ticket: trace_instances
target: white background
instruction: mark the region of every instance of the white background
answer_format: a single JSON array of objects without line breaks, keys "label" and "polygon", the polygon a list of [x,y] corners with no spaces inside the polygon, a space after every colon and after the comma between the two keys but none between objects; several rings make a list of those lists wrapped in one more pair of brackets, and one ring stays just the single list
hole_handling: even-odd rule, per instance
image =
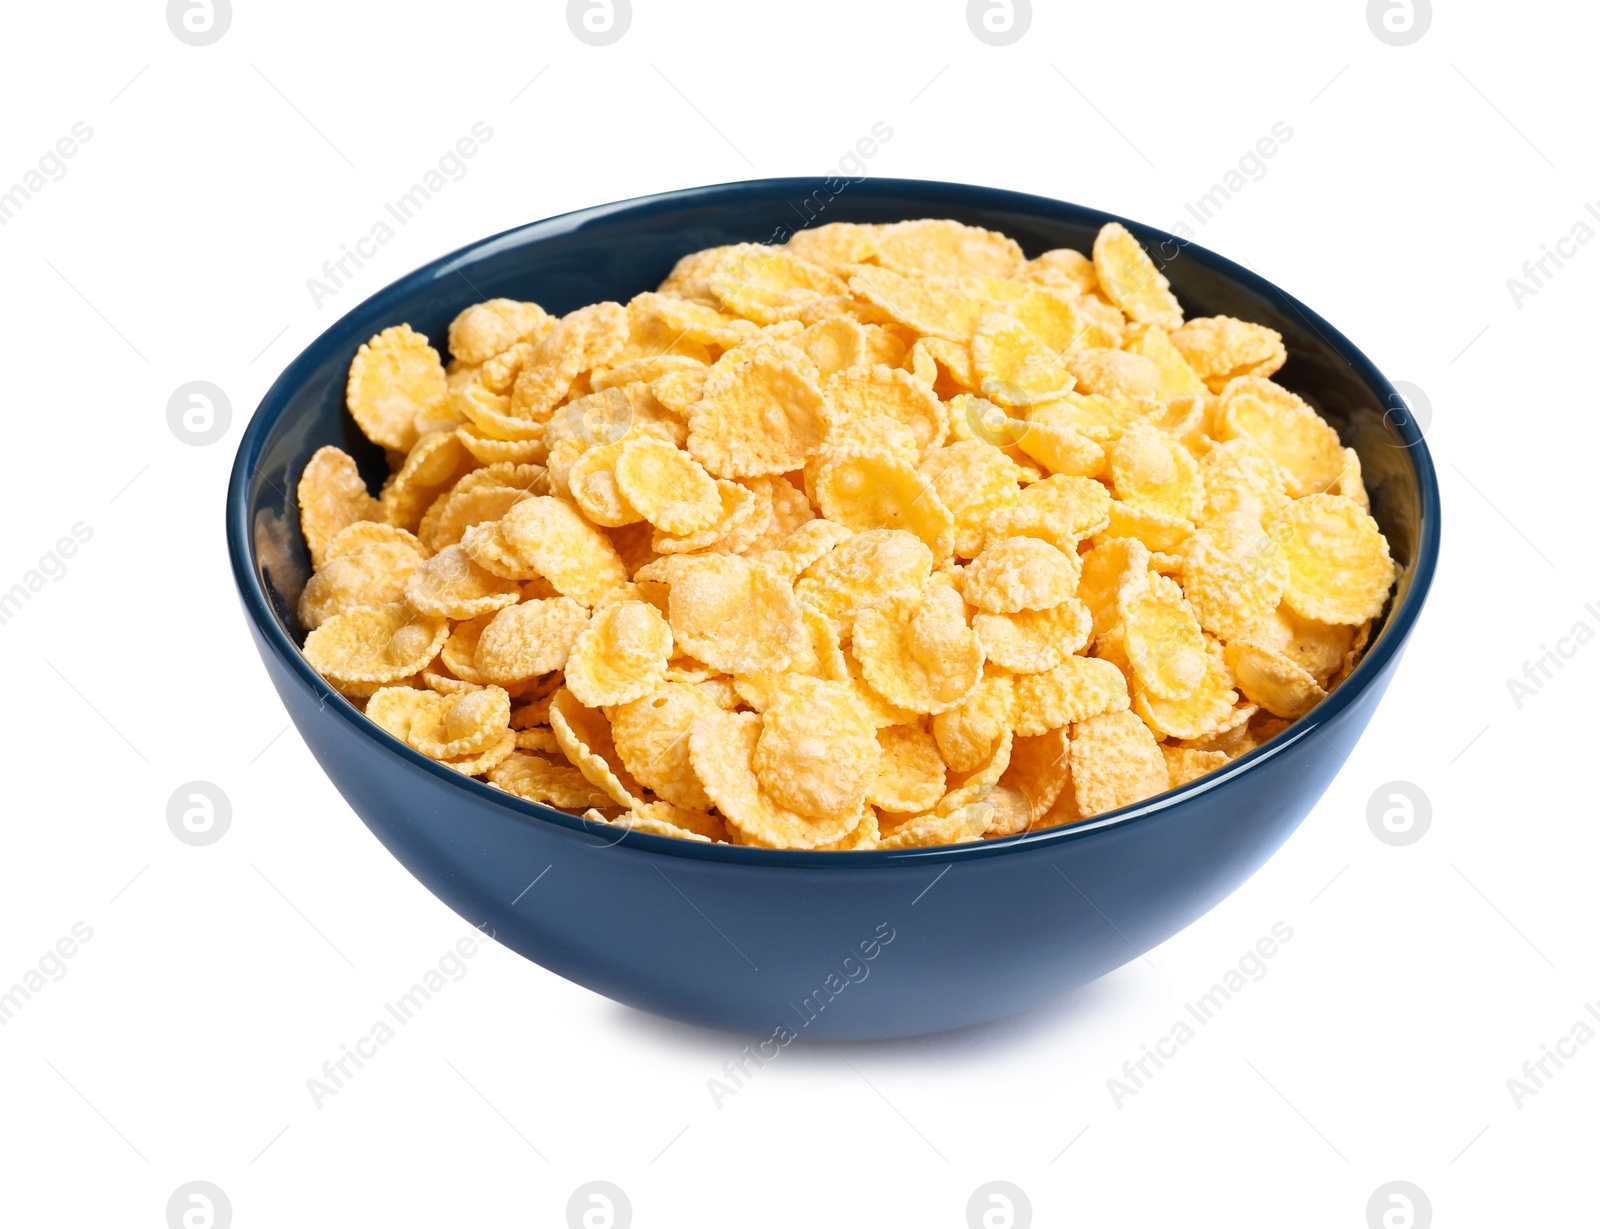
[{"label": "white background", "polygon": [[[94,136],[0,231],[6,371],[2,590],[80,521],[94,536],[0,633],[11,698],[4,704],[6,851],[0,859],[0,988],[18,978],[79,920],[94,936],[0,1032],[7,1222],[160,1227],[173,1190],[201,1178],[227,1192],[236,1225],[564,1225],[568,1195],[595,1177],[618,1183],[644,1226],[965,1225],[968,1196],[992,1178],[1020,1185],[1039,1225],[1365,1226],[1371,1193],[1394,1178],[1424,1189],[1437,1226],[1567,1223],[1591,1199],[1600,1045],[1586,1046],[1518,1109],[1506,1084],[1600,999],[1595,933],[1594,695],[1600,647],[1587,646],[1518,709],[1505,682],[1600,602],[1595,566],[1593,327],[1600,244],[1589,245],[1519,307],[1505,284],[1600,199],[1592,117],[1593,11],[1451,3],[1412,46],[1381,43],[1358,3],[1038,4],[1025,37],[1000,49],[974,38],[960,4],[823,0],[783,5],[636,1],[631,28],[614,46],[584,46],[556,3],[236,3],[226,36],[203,48],[174,37],[157,2],[7,8],[0,187],[15,181],[79,120]],[[958,1034],[898,1043],[794,1046],[718,1109],[706,1087],[743,1042],[623,1009],[492,946],[336,1096],[315,1107],[305,1084],[467,929],[384,852],[332,789],[288,723],[251,648],[226,565],[221,518],[226,474],[245,419],[280,369],[342,311],[415,266],[486,233],[581,206],[683,186],[764,175],[823,174],[879,119],[894,129],[869,171],[1027,189],[1169,226],[1278,120],[1294,137],[1197,236],[1318,308],[1392,376],[1426,391],[1445,510],[1445,552],[1430,603],[1387,698],[1343,772],[1288,845],[1236,895],[1185,932],[1050,1011]],[[305,284],[479,119],[495,134],[454,181],[335,297],[314,306]],[[1295,934],[1255,982],[1120,1109],[1106,1084],[1278,920]],[[189,779],[212,781],[232,799],[232,828],[204,849],[179,843],[164,820],[168,796]],[[217,444],[194,448],[167,428],[168,395],[197,378],[227,391],[233,423]],[[1367,799],[1395,778],[1432,799],[1432,828],[1404,849],[1374,839]]]}]

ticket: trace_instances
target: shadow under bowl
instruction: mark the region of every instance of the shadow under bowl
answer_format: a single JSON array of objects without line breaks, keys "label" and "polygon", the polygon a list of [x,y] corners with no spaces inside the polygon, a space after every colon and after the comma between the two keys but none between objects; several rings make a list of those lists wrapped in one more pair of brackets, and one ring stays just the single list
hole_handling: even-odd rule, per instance
[{"label": "shadow under bowl", "polygon": [[[967,185],[880,178],[850,185],[830,198],[813,179],[772,179],[704,187],[591,208],[508,231],[436,260],[376,293],[331,326],[285,369],[263,399],[240,444],[227,497],[226,532],[234,576],[260,657],[300,734],[344,798],[391,853],[456,913],[543,967],[625,1004],[684,1021],[763,1037],[845,1039],[901,1037],[974,1025],[1039,1006],[1137,957],[1205,914],[1265,862],[1308,813],[1349,755],[1392,676],[1432,581],[1439,544],[1438,486],[1421,432],[1393,387],[1345,337],[1301,303],[1244,268],[1162,231],[1047,198]],[[301,468],[318,447],[334,443],[355,457],[374,489],[387,471],[382,452],[363,438],[343,406],[347,366],[359,345],[386,326],[407,321],[443,351],[447,324],[464,306],[496,296],[535,300],[554,313],[655,288],[683,253],[732,242],[780,242],[808,214],[820,222],[947,217],[1010,234],[1030,256],[1061,246],[1087,252],[1103,222],[1122,220],[1164,269],[1188,316],[1232,315],[1281,332],[1290,358],[1276,378],[1312,403],[1359,455],[1376,517],[1400,569],[1395,595],[1360,665],[1316,710],[1227,768],[1153,799],[1067,827],[953,847],[856,853],[815,853],[707,845],[625,832],[515,798],[430,761],[376,727],[322,681],[303,659],[294,605],[310,571],[294,496]]]}]

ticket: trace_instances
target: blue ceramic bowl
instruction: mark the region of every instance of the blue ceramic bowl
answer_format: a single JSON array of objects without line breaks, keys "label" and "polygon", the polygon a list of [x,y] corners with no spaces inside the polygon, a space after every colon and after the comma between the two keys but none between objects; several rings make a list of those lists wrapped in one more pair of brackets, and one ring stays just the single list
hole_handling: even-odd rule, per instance
[{"label": "blue ceramic bowl", "polygon": [[959,847],[854,853],[770,851],[626,834],[512,797],[432,762],[378,729],[326,685],[301,657],[294,604],[309,571],[294,495],[301,467],[317,447],[335,443],[357,458],[375,488],[386,466],[343,409],[346,369],[358,345],[386,326],[407,321],[442,349],[448,323],[463,306],[496,296],[535,300],[556,313],[654,288],[681,254],[717,244],[781,240],[797,220],[874,222],[945,216],[1013,235],[1030,255],[1065,245],[1087,252],[1108,214],[1044,198],[973,186],[906,180],[865,180],[830,198],[814,180],[772,179],[687,190],[585,210],[511,230],[434,261],[357,305],[292,362],[266,395],[241,441],[226,501],[227,538],[236,582],[259,654],[301,736],[355,812],[415,877],[464,918],[540,965],[609,997],[655,1014],[766,1038],[866,1039],[913,1035],[986,1022],[1043,1004],[1131,960],[1201,917],[1262,865],[1308,813],[1349,754],[1389,682],[1433,579],[1439,540],[1438,486],[1422,435],[1393,387],[1345,337],[1301,303],[1240,266],[1165,233],[1121,219],[1159,261],[1189,316],[1229,314],[1282,332],[1290,357],[1277,378],[1316,405],[1360,455],[1377,517],[1401,569],[1396,595],[1362,663],[1326,701],[1266,745],[1191,785],[1076,825]]}]

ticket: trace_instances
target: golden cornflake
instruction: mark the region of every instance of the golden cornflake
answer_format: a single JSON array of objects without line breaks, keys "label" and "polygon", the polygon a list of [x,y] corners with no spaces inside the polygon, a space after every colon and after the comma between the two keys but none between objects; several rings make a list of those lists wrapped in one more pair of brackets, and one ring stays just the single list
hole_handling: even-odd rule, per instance
[{"label": "golden cornflake", "polygon": [[392,450],[409,450],[418,438],[417,420],[434,413],[447,394],[446,376],[437,352],[428,344],[427,339],[403,324],[387,328],[362,345],[351,363],[345,400],[352,416],[368,438]]},{"label": "golden cornflake", "polygon": [[1087,607],[1076,598],[1068,598],[1054,607],[1043,610],[1025,610],[1010,614],[976,613],[972,619],[972,627],[982,645],[987,660],[1018,674],[1038,673],[1055,668],[1065,658],[1078,652],[1088,644],[1092,628],[1092,618]]},{"label": "golden cornflake", "polygon": [[1190,367],[1213,392],[1220,391],[1226,382],[1237,376],[1269,376],[1283,366],[1287,356],[1281,335],[1268,327],[1225,316],[1194,319],[1171,333],[1171,340]]},{"label": "golden cornflake", "polygon": [[465,620],[515,604],[520,599],[520,586],[514,581],[501,578],[481,567],[458,545],[450,545],[410,573],[404,583],[404,597],[416,609],[424,613],[456,620]]},{"label": "golden cornflake", "polygon": [[713,475],[726,479],[784,473],[801,467],[809,457],[820,451],[834,416],[815,378],[794,362],[768,352],[760,353],[714,370],[706,382],[701,399],[689,408],[688,452]]},{"label": "golden cornflake", "polygon": [[947,587],[930,585],[921,595],[890,598],[860,614],[855,621],[851,650],[870,686],[893,705],[914,713],[937,713],[956,706],[982,676],[984,656],[981,643],[967,623],[959,595]]},{"label": "golden cornflake", "polygon": [[353,609],[333,616],[307,635],[303,648],[307,661],[324,676],[352,683],[387,683],[418,673],[434,658],[449,635],[449,621],[421,614],[402,602]]},{"label": "golden cornflake", "polygon": [[588,621],[587,611],[567,596],[552,599],[524,601],[496,613],[485,624],[477,640],[472,662],[472,668],[487,680],[503,683],[514,682],[564,668],[573,646]]},{"label": "golden cornflake", "polygon": [[1080,722],[1073,727],[1069,758],[1075,800],[1079,814],[1088,817],[1126,806],[1168,790],[1169,780],[1165,757],[1148,728],[1129,712],[1110,712]]},{"label": "golden cornflake", "polygon": [[1020,737],[1038,736],[1071,723],[1084,721],[1099,714],[1127,709],[1129,702],[1127,684],[1120,670],[1111,663],[1093,657],[1067,656],[1058,667],[1041,673],[1019,676],[1014,681],[1013,728]]},{"label": "golden cornflake", "polygon": [[666,620],[654,605],[640,601],[621,601],[606,605],[595,613],[574,642],[564,668],[566,685],[580,703],[592,708],[623,704],[645,695],[665,680],[666,668],[673,646],[673,634]]},{"label": "golden cornflake", "polygon": [[1381,614],[1396,576],[1385,538],[1374,520],[1353,501],[1341,496],[1315,494],[1293,501],[1274,527],[1283,527],[1280,536],[1288,562],[1288,581],[1283,600],[1297,614],[1326,623],[1358,625]]},{"label": "golden cornflake", "polygon": [[1166,279],[1131,233],[1119,223],[1111,222],[1102,227],[1093,245],[1093,262],[1100,288],[1110,300],[1137,324],[1151,324],[1170,330],[1179,328],[1183,322],[1181,308]]},{"label": "golden cornflake", "polygon": [[963,592],[967,602],[981,610],[997,614],[1011,614],[1023,610],[1047,610],[1057,606],[1074,595],[1079,581],[1080,563],[1076,554],[1068,554],[1039,537],[1004,537],[987,545],[966,569]]},{"label": "golden cornflake", "polygon": [[324,445],[308,460],[299,480],[297,494],[302,530],[314,569],[323,566],[327,544],[341,531],[358,522],[382,520],[382,505],[370,495],[353,459],[336,447]]}]

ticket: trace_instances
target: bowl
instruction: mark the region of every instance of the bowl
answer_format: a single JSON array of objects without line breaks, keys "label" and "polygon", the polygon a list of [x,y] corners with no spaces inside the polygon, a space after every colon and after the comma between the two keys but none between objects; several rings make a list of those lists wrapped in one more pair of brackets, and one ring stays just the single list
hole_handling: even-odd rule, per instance
[{"label": "bowl", "polygon": [[[759,1037],[763,1054],[794,1039],[886,1039],[969,1026],[1043,1005],[1137,957],[1204,915],[1262,865],[1304,818],[1346,760],[1390,681],[1435,574],[1440,514],[1435,473],[1420,430],[1392,385],[1334,326],[1262,278],[1194,244],[1110,214],[1037,196],[953,183],[882,179],[848,182],[832,196],[817,181],[796,178],[730,183],[603,205],[513,229],[443,256],[379,291],[329,327],[273,383],[243,435],[227,492],[226,531],[234,577],[260,658],[302,738],[352,809],[405,867],[462,918],[543,967],[622,1003],[677,1020]],[[654,288],[684,252],[737,241],[779,242],[806,217],[819,222],[947,217],[1011,234],[1030,256],[1065,245],[1087,252],[1103,222],[1121,220],[1161,265],[1189,316],[1226,314],[1268,325],[1282,333],[1290,357],[1276,378],[1314,404],[1360,456],[1373,507],[1400,570],[1396,592],[1362,662],[1319,706],[1258,749],[1185,787],[1070,826],[952,847],[848,853],[782,851],[688,842],[611,828],[505,794],[432,761],[377,728],[327,685],[302,658],[294,605],[310,570],[294,498],[299,471],[317,447],[334,443],[355,457],[374,488],[386,471],[382,452],[363,438],[344,408],[345,371],[358,346],[386,326],[407,321],[442,349],[448,323],[463,306],[497,296],[536,300],[553,313]]]}]

